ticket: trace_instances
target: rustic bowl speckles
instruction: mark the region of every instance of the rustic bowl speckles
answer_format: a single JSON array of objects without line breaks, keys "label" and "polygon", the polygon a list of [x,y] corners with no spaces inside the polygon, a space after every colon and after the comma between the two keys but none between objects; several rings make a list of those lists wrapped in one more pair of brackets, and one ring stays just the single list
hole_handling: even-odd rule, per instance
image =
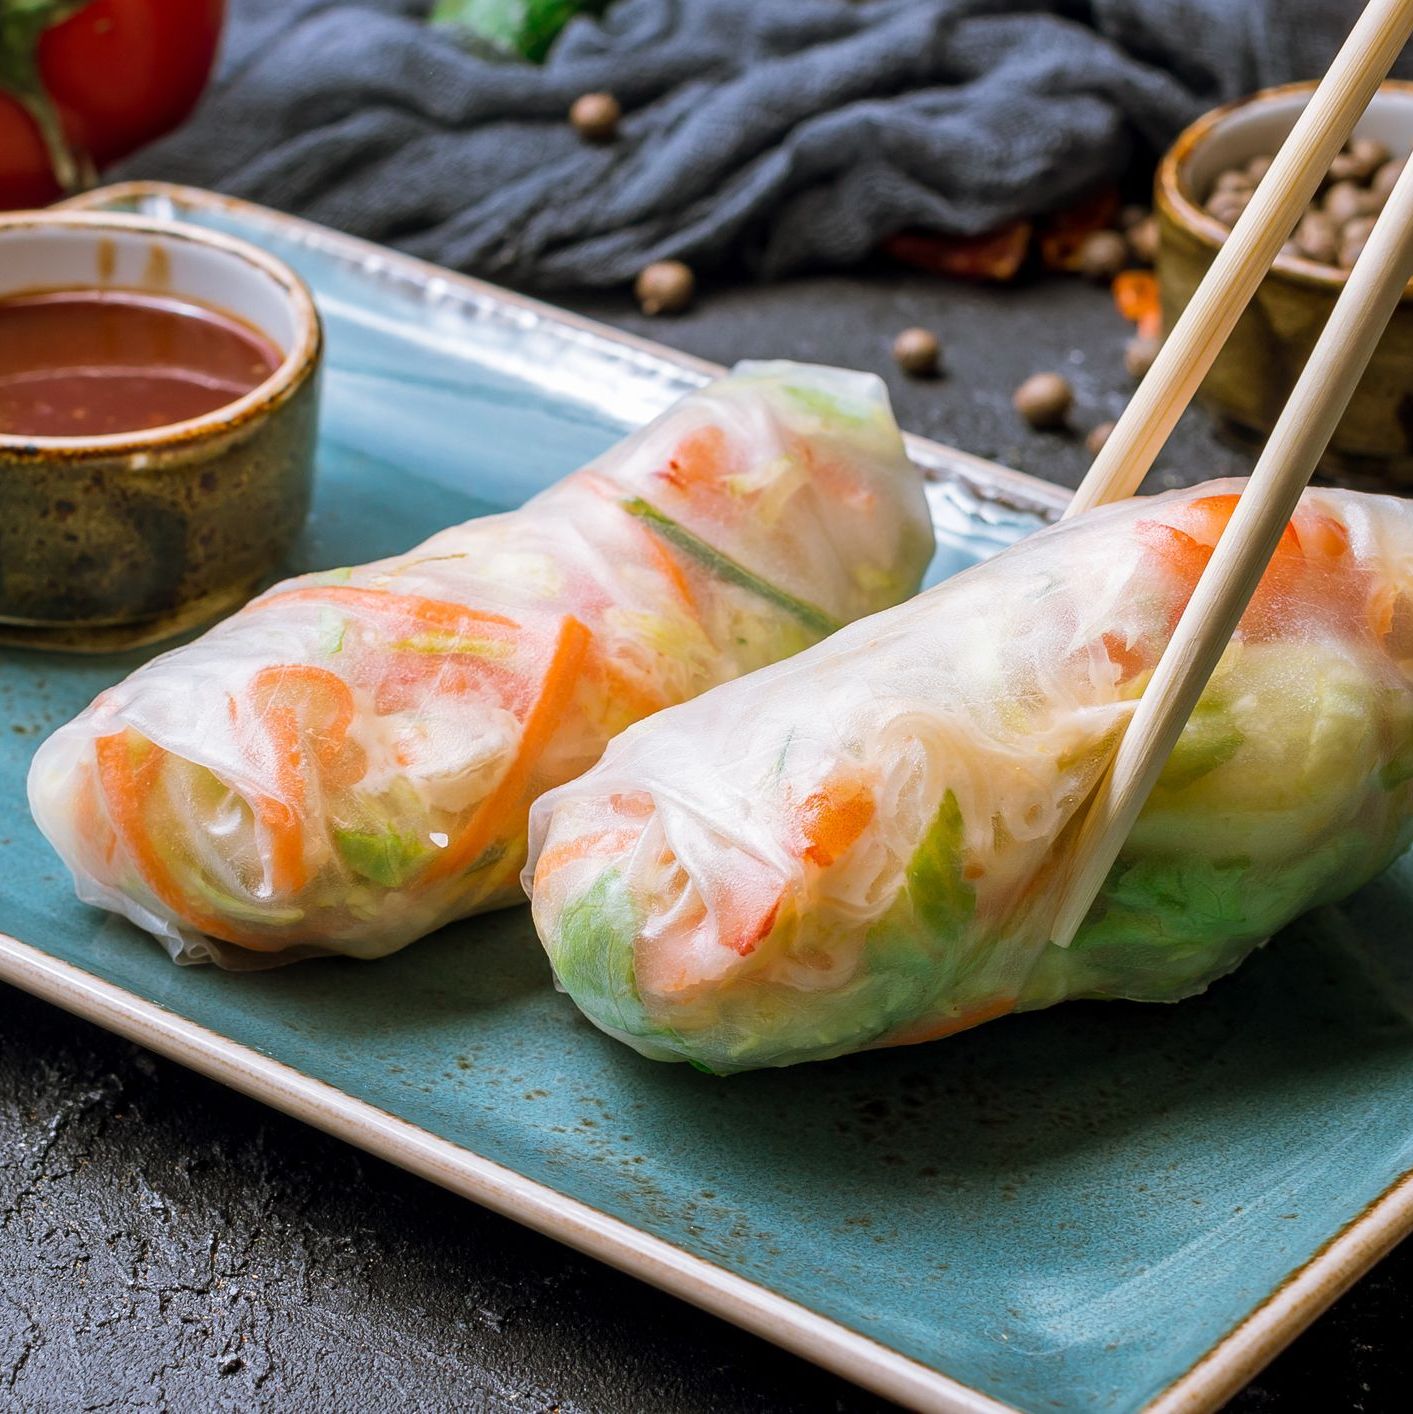
[{"label": "rustic bowl speckles", "polygon": [[[1171,328],[1206,272],[1229,230],[1200,206],[1220,172],[1280,146],[1314,90],[1313,82],[1268,89],[1205,114],[1180,135],[1157,169],[1155,203],[1161,232],[1158,270],[1165,326]],[[1261,440],[1270,432],[1344,284],[1345,271],[1284,253],[1278,257],[1202,384],[1199,398],[1237,433]],[[1409,286],[1333,438],[1321,469],[1345,479],[1403,487],[1413,484],[1413,288]],[[1378,139],[1398,156],[1413,148],[1413,83],[1384,83],[1355,132]]]},{"label": "rustic bowl speckles", "polygon": [[139,216],[42,211],[0,217],[0,296],[34,289],[106,287],[174,294],[228,311],[260,329],[283,354],[272,376],[235,401],[201,417],[148,430],[91,437],[31,437],[0,434],[0,642],[75,651],[103,651],[156,641],[212,618],[247,597],[279,566],[304,523],[311,493],[322,338],[318,317],[306,287],[283,262],[230,236]]}]

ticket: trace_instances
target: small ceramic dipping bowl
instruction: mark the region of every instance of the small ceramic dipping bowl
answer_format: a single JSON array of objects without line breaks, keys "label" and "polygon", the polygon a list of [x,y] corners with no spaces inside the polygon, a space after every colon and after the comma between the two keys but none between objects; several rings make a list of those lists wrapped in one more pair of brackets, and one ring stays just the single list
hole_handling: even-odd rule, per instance
[{"label": "small ceramic dipping bowl", "polygon": [[30,211],[0,216],[0,301],[95,290],[214,311],[270,350],[264,379],[214,410],[162,425],[91,435],[32,435],[0,428],[0,642],[75,651],[101,651],[154,641],[206,621],[249,596],[276,567],[302,526],[310,500],[322,336],[308,288],[281,262],[242,241],[195,227],[124,215]]},{"label": "small ceramic dipping bowl", "polygon": [[[1160,228],[1158,271],[1165,327],[1171,328],[1215,257],[1229,230],[1202,208],[1220,172],[1277,150],[1313,93],[1315,83],[1299,83],[1266,90],[1205,114],[1181,134],[1158,168],[1155,202]],[[1344,270],[1281,253],[1201,386],[1200,400],[1239,436],[1262,442],[1274,424],[1345,282]],[[1413,488],[1413,288],[1409,286],[1333,438],[1321,469],[1328,475],[1401,489]],[[1390,81],[1381,87],[1354,134],[1378,139],[1398,158],[1413,150],[1413,84]]]}]

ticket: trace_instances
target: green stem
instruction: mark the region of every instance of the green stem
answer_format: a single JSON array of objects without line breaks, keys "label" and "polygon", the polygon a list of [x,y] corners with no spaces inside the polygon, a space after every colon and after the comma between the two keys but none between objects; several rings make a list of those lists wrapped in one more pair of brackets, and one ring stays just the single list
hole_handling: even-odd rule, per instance
[{"label": "green stem", "polygon": [[712,546],[641,498],[633,497],[619,503],[628,513],[646,522],[654,531],[692,556],[719,578],[745,588],[789,613],[817,635],[826,636],[838,630],[842,624],[816,606],[793,596],[765,580]]},{"label": "green stem", "polygon": [[71,194],[96,184],[97,171],[87,151],[68,140],[60,114],[42,79],[37,58],[38,43],[46,30],[84,9],[92,0],[0,0],[0,93],[7,93],[23,108],[35,124],[45,148],[55,181],[65,194]]}]

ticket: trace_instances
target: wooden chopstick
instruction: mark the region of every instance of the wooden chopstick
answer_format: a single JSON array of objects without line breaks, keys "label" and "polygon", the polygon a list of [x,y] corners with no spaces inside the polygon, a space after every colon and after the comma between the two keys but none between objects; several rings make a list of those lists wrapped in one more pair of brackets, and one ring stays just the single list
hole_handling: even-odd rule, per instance
[{"label": "wooden chopstick", "polygon": [[1104,503],[1134,494],[1330,166],[1413,31],[1413,0],[1371,0],[1279,152],[1096,458],[1064,514],[1067,518]]},{"label": "wooden chopstick", "polygon": [[1413,273],[1413,161],[1408,162],[1348,280],[1121,740],[1112,765],[1098,787],[1077,837],[1066,889],[1052,929],[1052,941],[1067,947],[1080,927],[1225,648]]}]

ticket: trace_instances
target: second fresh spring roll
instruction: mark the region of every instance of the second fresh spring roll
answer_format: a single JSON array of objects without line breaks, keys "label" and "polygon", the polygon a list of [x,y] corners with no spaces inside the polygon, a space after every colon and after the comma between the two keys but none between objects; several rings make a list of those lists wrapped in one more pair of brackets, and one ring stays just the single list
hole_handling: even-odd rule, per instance
[{"label": "second fresh spring roll", "polygon": [[1004,1014],[1079,997],[1174,1001],[1202,990],[1304,909],[1344,896],[1386,866],[1413,837],[1413,503],[1347,492],[1309,491],[1080,933],[1067,949],[1048,941],[1078,814],[1099,777],[1237,500],[1230,484],[1109,506],[1034,537],[902,606],[851,627],[804,654],[629,729],[587,775],[540,800],[532,817],[533,915],[560,982],[594,1023],[648,1055],[723,1073],[936,1039]]},{"label": "second fresh spring roll", "polygon": [[29,773],[33,815],[73,872],[81,899],[123,914],[161,939],[176,957],[246,967],[318,953],[382,956],[454,918],[520,900],[528,810],[536,795],[590,767],[613,735],[639,718],[806,647],[845,623],[902,600],[915,590],[934,546],[920,476],[908,461],[879,378],[790,363],[743,364],[516,511],[457,526],[392,559],[282,582],[194,642],[149,662],[44,742]]}]

